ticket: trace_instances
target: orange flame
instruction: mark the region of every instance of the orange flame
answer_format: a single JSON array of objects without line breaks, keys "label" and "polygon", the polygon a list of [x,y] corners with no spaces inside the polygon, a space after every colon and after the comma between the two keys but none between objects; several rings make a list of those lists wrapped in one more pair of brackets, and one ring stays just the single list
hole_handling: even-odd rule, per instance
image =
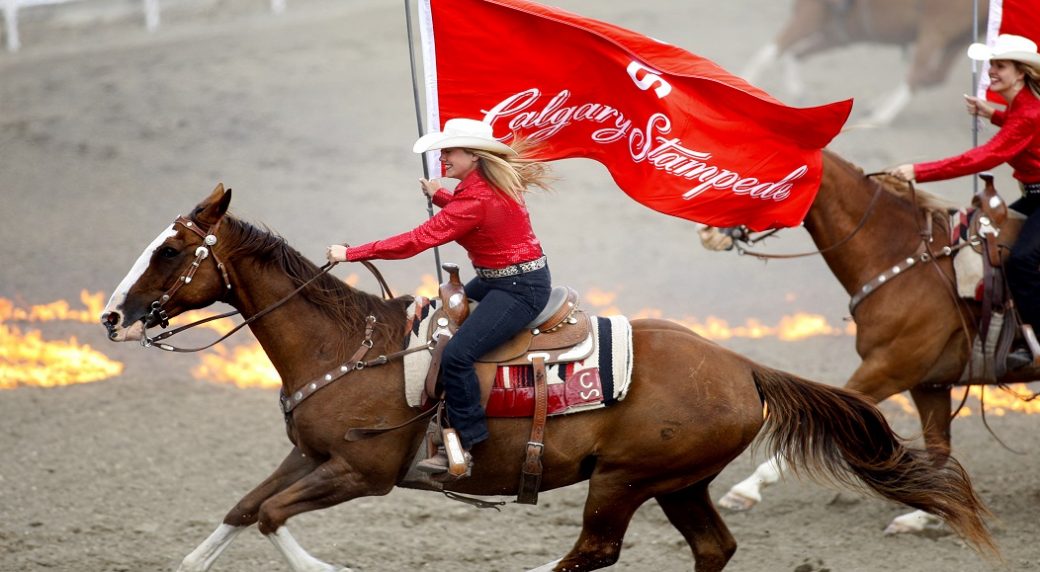
[{"label": "orange flame", "polygon": [[50,387],[98,381],[122,374],[123,364],[108,357],[71,337],[66,341],[52,341],[44,340],[39,330],[29,330],[24,332],[3,322],[13,320],[29,322],[39,322],[60,320],[84,322],[97,322],[104,305],[102,293],[91,294],[84,290],[79,298],[87,308],[80,310],[71,308],[68,302],[63,300],[27,308],[16,307],[12,301],[0,297],[0,389],[10,389],[20,386]]},{"label": "orange flame", "polygon": [[436,279],[432,274],[423,274],[421,277],[421,284],[416,288],[415,293],[416,296],[422,296],[428,298],[434,298],[438,296],[439,288],[439,284]]},{"label": "orange flame", "polygon": [[277,388],[281,386],[281,379],[268,357],[259,344],[255,343],[247,346],[237,346],[230,350],[222,346],[213,347],[215,353],[209,353],[201,356],[202,363],[192,369],[192,373],[195,378],[220,383],[230,383],[242,388],[254,387],[265,388]]},{"label": "orange flame", "polygon": [[40,322],[61,320],[88,323],[97,323],[104,308],[104,296],[102,292],[92,294],[85,290],[81,290],[80,299],[86,309],[79,310],[70,308],[69,301],[61,300],[45,304],[31,306],[27,309],[15,307],[13,302],[4,298],[0,298],[0,323],[10,321]]},{"label": "orange flame", "polygon": [[[968,397],[964,405],[957,414],[958,417],[968,417],[980,415],[984,405],[986,416],[1004,416],[1011,412],[1030,414],[1040,414],[1040,397],[1031,401],[1025,401],[1034,393],[1027,384],[1013,384],[1008,386],[1006,390],[995,386],[969,386],[968,391]],[[916,415],[917,411],[910,399],[900,393],[888,399],[900,407],[903,412]],[[962,390],[954,388],[952,397],[953,407],[957,407],[964,395]]]},{"label": "orange flame", "polygon": [[[235,346],[230,350],[222,346],[215,346],[215,352],[202,355],[202,363],[192,370],[193,376],[197,379],[221,383],[229,383],[240,387],[277,388],[281,386],[281,378],[258,342],[254,341],[250,344]],[[415,292],[416,296],[436,297],[439,285],[434,275],[424,274]],[[182,320],[188,322],[214,315],[206,311],[192,311],[178,317],[178,322]],[[224,321],[215,321],[204,324],[224,334],[232,326]],[[348,285],[355,286],[359,280],[357,274],[351,274],[344,280]]]},{"label": "orange flame", "polygon": [[[735,338],[750,338],[754,339],[774,337],[784,341],[798,341],[812,337],[825,335],[830,336],[855,335],[855,325],[852,321],[842,327],[831,325],[822,315],[799,312],[781,318],[777,325],[769,326],[754,318],[747,319],[743,325],[731,326],[727,320],[711,316],[701,320],[695,317],[666,318],[689,328],[703,337],[714,340],[725,340]],[[583,295],[584,301],[595,308],[597,313],[608,315],[624,314],[614,303],[617,297],[616,293],[607,292],[593,287]],[[664,318],[664,311],[656,308],[645,308],[629,315],[632,319],[645,318]],[[793,300],[797,297],[793,294],[788,294],[787,299]]]}]

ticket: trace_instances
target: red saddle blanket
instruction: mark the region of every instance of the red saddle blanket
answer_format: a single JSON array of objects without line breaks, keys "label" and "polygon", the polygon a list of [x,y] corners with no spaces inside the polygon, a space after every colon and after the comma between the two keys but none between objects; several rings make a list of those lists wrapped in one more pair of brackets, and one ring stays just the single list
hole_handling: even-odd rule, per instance
[{"label": "red saddle blanket", "polygon": [[[628,390],[632,371],[632,334],[630,322],[624,316],[592,317],[591,335],[594,346],[592,353],[584,360],[546,365],[548,391],[548,415],[558,415],[604,407],[623,399]],[[488,417],[529,417],[533,415],[534,402],[533,370],[531,365],[498,367],[486,408]],[[405,397],[411,407],[420,407],[424,381],[430,364],[430,352],[423,351],[405,355]],[[432,308],[438,301],[419,297],[407,310],[409,318],[406,347],[415,347],[426,344]]]},{"label": "red saddle blanket", "polygon": [[[623,398],[627,391],[631,376],[631,328],[626,318],[617,316],[609,318],[593,317],[592,329],[595,348],[590,356],[580,361],[547,365],[548,415],[559,415],[608,406]],[[533,366],[528,365],[498,367],[486,408],[487,417],[529,417],[533,415],[535,398]]]}]

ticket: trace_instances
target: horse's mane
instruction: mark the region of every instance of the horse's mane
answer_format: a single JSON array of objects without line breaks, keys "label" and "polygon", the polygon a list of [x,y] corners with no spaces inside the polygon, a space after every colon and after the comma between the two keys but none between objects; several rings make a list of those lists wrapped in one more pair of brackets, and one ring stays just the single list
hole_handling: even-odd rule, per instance
[{"label": "horse's mane", "polygon": [[[911,205],[916,201],[917,206],[936,218],[942,219],[946,218],[949,212],[959,210],[963,206],[953,201],[942,197],[935,194],[921,189],[915,185],[912,192],[909,183],[897,177],[884,173],[873,173],[869,178],[891,195],[899,198]],[[864,170],[860,167],[831,152],[830,154],[846,167],[845,168],[858,174],[859,178],[868,178]]]},{"label": "horse's mane", "polygon": [[[394,303],[387,303],[377,296],[352,288],[329,274],[325,274],[299,293],[301,297],[317,307],[333,320],[346,332],[364,332],[366,316],[375,315],[383,339],[394,340],[399,338],[403,330],[405,318],[402,306],[410,301],[410,297],[396,298]],[[232,216],[226,216],[223,227],[227,234],[228,250],[225,255],[229,260],[248,255],[262,264],[271,266],[288,276],[298,286],[319,272],[319,268],[288,244],[286,240],[266,227],[259,227]]]},{"label": "horse's mane", "polygon": [[882,186],[889,192],[911,202],[916,198],[917,205],[925,210],[946,212],[959,210],[963,206],[956,202],[920,188],[915,185],[911,194],[911,187],[908,182],[891,175],[886,174],[875,177],[882,180]]}]

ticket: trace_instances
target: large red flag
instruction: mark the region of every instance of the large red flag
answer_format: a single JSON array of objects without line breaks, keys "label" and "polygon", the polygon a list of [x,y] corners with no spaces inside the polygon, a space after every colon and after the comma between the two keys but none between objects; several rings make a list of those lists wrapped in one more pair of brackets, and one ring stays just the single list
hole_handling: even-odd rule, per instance
[{"label": "large red flag", "polygon": [[[987,24],[987,34],[986,43],[991,47],[999,34],[1011,34],[1027,37],[1040,45],[1040,3],[1036,0],[990,0]],[[988,90],[990,83],[988,75],[988,61],[982,65],[978,88],[977,97],[986,97],[990,100],[1002,104],[1006,103],[1002,97]]]},{"label": "large red flag", "polygon": [[446,120],[461,117],[482,119],[493,126],[495,134],[508,142],[513,132],[542,141],[545,160],[573,157],[593,158],[606,166],[620,188],[640,203],[664,213],[717,226],[745,225],[754,230],[799,225],[812,203],[821,181],[821,150],[839,132],[851,109],[851,100],[808,109],[790,108],[707,60],[679,48],[603,22],[524,0],[419,0],[427,94],[427,125],[441,127]]}]

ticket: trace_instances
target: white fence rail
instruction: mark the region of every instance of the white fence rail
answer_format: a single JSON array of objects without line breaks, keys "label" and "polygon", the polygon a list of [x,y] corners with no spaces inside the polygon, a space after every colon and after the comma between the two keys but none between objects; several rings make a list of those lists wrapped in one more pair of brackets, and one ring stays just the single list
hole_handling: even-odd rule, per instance
[{"label": "white fence rail", "polygon": [[[18,30],[18,10],[39,6],[82,1],[87,0],[0,0],[0,11],[4,24],[3,29],[6,48],[9,52],[17,52],[21,46]],[[160,0],[142,0],[142,5],[145,27],[149,32],[153,32],[159,28],[161,11]],[[273,14],[282,14],[286,8],[286,0],[270,0],[270,9]]]}]

